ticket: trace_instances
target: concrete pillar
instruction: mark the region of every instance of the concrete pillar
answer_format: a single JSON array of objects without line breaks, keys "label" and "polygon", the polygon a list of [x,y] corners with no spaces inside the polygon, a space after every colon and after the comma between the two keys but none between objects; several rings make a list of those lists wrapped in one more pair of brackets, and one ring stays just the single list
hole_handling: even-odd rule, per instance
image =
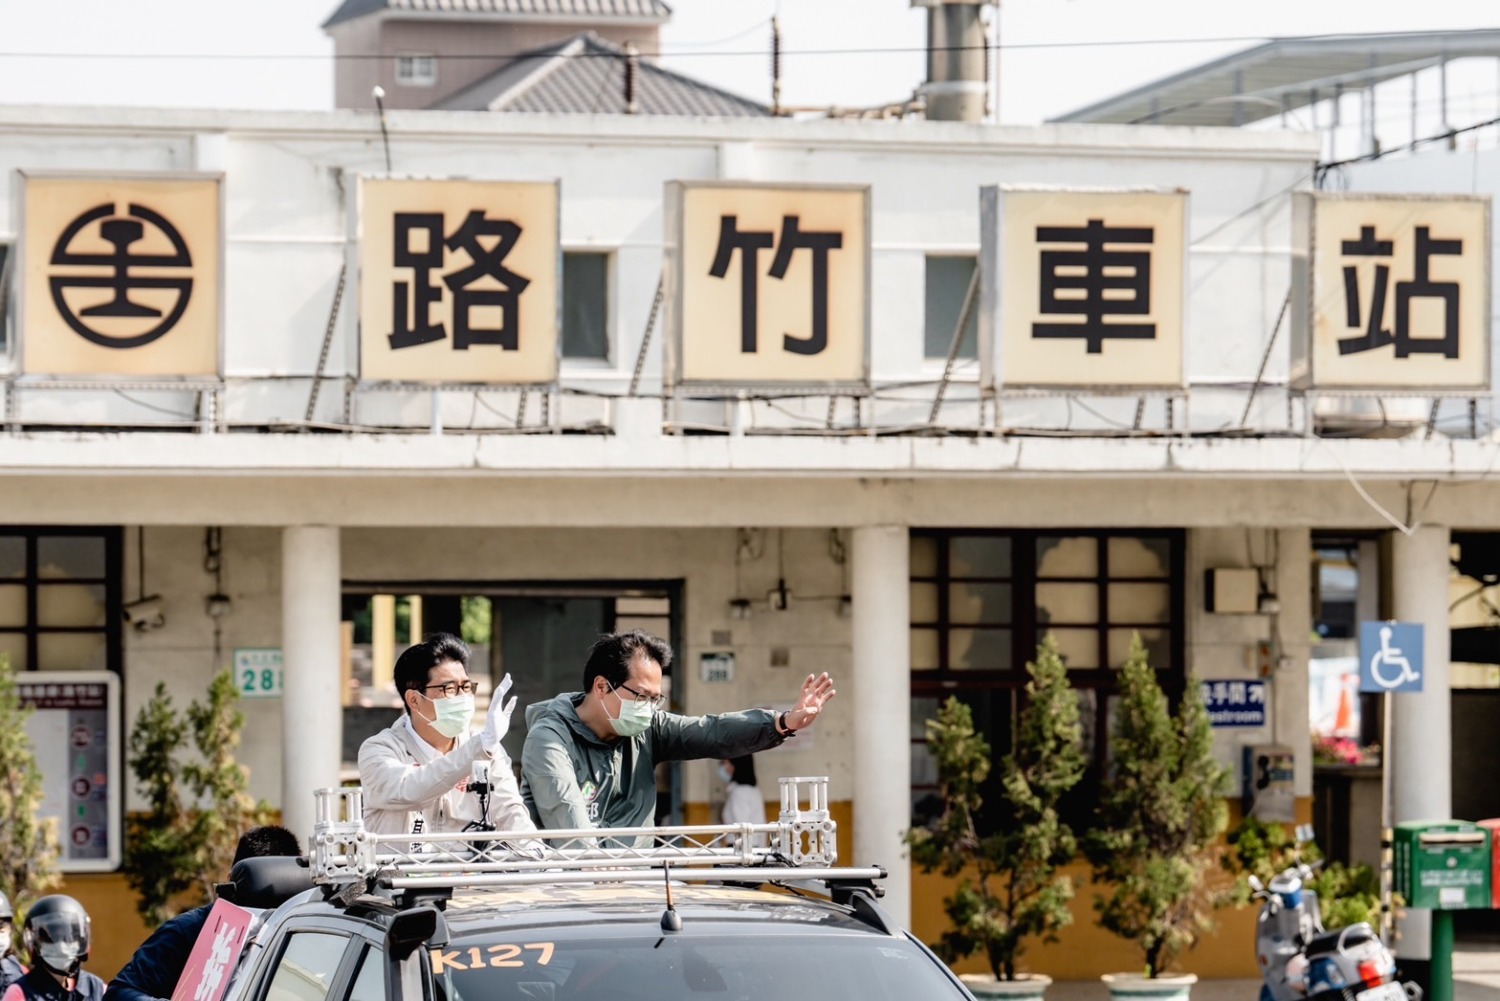
[{"label": "concrete pillar", "polygon": [[1274,586],[1280,609],[1271,622],[1274,629],[1272,654],[1279,658],[1273,668],[1271,691],[1274,705],[1273,732],[1275,742],[1292,747],[1294,753],[1295,795],[1300,798],[1313,796],[1311,743],[1308,738],[1310,638],[1313,626],[1310,602],[1305,598],[1312,593],[1311,570],[1311,533],[1308,528],[1275,529],[1275,551]]},{"label": "concrete pillar", "polygon": [[909,534],[905,526],[856,527],[852,532],[851,563],[854,762],[854,846],[840,850],[844,860],[856,865],[880,865],[888,868],[883,905],[902,926],[910,926],[910,867],[902,835],[910,826],[910,759]]},{"label": "concrete pillar", "polygon": [[338,785],[342,750],[341,669],[341,570],[339,529],[326,526],[285,527],[282,540],[282,642],[284,667],[282,772],[282,812],[284,825],[306,843],[313,830],[314,790]]},{"label": "concrete pillar", "polygon": [[[1451,817],[1451,712],[1449,611],[1450,530],[1442,526],[1425,526],[1409,535],[1393,533],[1391,551],[1392,615],[1397,621],[1421,623],[1424,627],[1422,690],[1419,694],[1390,695],[1391,721],[1387,765],[1391,770],[1393,822]],[[1403,958],[1422,960],[1431,958],[1430,912],[1410,909],[1400,925],[1397,952]]]}]

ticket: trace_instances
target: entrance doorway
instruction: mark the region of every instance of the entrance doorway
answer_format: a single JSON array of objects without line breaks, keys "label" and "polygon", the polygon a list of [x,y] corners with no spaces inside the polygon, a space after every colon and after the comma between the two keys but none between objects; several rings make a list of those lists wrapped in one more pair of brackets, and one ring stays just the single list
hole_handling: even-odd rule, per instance
[{"label": "entrance doorway", "polygon": [[[344,670],[343,705],[343,773],[346,781],[357,781],[357,754],[362,741],[390,725],[403,710],[392,680],[395,661],[401,651],[432,632],[448,632],[462,637],[471,648],[470,676],[476,681],[476,719],[486,711],[495,685],[509,672],[518,704],[503,745],[518,773],[525,736],[527,707],[566,692],[579,692],[588,650],[599,634],[639,628],[667,639],[676,651],[681,645],[682,581],[606,582],[495,582],[347,581],[343,587]],[[678,765],[659,768],[657,823],[681,823],[682,799]],[[674,669],[665,670],[663,684],[672,707],[680,706],[683,692],[674,687]]]}]

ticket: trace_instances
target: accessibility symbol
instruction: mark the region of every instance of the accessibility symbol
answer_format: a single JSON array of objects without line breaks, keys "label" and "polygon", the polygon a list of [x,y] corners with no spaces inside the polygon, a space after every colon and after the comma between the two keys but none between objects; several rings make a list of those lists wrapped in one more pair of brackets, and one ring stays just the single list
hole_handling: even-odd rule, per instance
[{"label": "accessibility symbol", "polygon": [[[165,335],[181,320],[193,292],[192,257],[179,231],[168,219],[144,205],[130,203],[122,216],[114,203],[103,203],[83,212],[68,225],[55,244],[50,259],[49,284],[54,305],[70,329],[96,345],[114,349],[130,349],[150,344]],[[103,301],[76,290],[101,290],[109,294]]]},{"label": "accessibility symbol", "polygon": [[1380,622],[1361,622],[1360,627],[1360,691],[1364,693],[1420,693],[1422,688],[1424,626],[1418,623]]}]

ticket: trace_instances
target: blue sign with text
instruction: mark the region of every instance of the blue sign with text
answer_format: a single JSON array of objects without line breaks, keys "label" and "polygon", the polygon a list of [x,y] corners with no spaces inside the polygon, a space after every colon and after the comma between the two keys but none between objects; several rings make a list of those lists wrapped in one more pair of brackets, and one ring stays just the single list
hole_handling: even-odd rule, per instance
[{"label": "blue sign with text", "polygon": [[1218,680],[1200,682],[1203,700],[1213,727],[1249,727],[1266,725],[1267,718],[1268,684],[1263,680]]},{"label": "blue sign with text", "polygon": [[1361,622],[1359,635],[1360,665],[1360,692],[1365,693],[1421,693],[1422,687],[1424,628],[1421,623],[1383,622]]}]

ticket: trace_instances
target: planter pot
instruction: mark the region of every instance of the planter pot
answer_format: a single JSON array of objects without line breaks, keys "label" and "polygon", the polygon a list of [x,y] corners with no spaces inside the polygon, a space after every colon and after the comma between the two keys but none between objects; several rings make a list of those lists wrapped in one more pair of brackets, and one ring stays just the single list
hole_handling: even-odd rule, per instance
[{"label": "planter pot", "polygon": [[1109,990],[1111,1001],[1188,1001],[1190,989],[1197,979],[1195,974],[1182,974],[1166,975],[1155,978],[1148,978],[1141,974],[1106,974],[1102,978]]},{"label": "planter pot", "polygon": [[1042,998],[1046,988],[1052,983],[1051,978],[1044,975],[1020,975],[1014,980],[997,979],[992,974],[961,974],[960,979],[978,1001],[989,1001],[993,999],[1004,999],[1008,1001],[1035,1001]]}]

